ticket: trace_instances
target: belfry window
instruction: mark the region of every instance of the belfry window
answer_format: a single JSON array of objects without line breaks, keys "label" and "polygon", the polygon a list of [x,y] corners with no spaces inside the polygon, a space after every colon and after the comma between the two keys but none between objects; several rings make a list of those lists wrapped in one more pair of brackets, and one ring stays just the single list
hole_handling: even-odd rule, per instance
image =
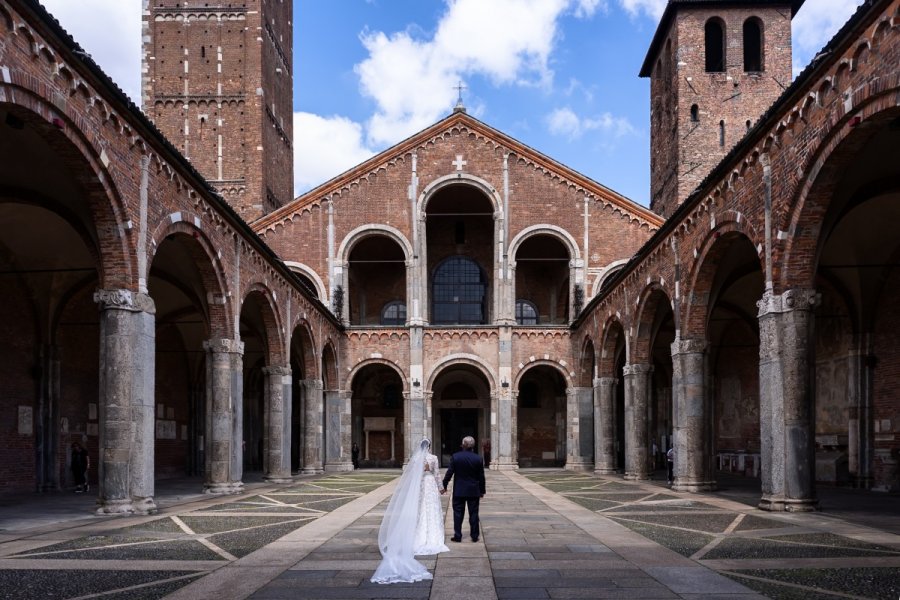
[{"label": "belfry window", "polygon": [[723,22],[715,18],[707,21],[705,25],[705,70],[708,72],[724,72],[726,63],[725,44],[725,31]]},{"label": "belfry window", "polygon": [[433,308],[432,323],[437,324],[485,324],[486,280],[482,270],[474,260],[461,256],[454,256],[442,262],[435,270],[433,282]]},{"label": "belfry window", "polygon": [[725,147],[725,123],[723,119],[719,124],[719,143],[720,147]]},{"label": "belfry window", "polygon": [[690,114],[691,122],[699,122],[699,108],[697,104],[693,104],[690,110]]},{"label": "belfry window", "polygon": [[744,67],[744,72],[759,72],[763,71],[763,50],[762,37],[763,31],[761,21],[755,17],[751,17],[744,22],[743,27],[743,45]]}]

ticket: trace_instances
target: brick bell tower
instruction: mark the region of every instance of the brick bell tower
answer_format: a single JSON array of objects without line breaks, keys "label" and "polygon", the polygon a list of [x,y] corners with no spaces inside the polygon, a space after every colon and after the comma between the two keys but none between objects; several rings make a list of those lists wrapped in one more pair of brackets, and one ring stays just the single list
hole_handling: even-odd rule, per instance
[{"label": "brick bell tower", "polygon": [[249,223],[293,199],[292,124],[293,120],[292,41],[292,0],[143,0],[143,47],[142,96],[143,110],[243,218]]},{"label": "brick bell tower", "polygon": [[651,210],[668,218],[783,92],[792,80],[791,20],[805,0],[669,0],[641,69],[640,77],[651,77]]}]

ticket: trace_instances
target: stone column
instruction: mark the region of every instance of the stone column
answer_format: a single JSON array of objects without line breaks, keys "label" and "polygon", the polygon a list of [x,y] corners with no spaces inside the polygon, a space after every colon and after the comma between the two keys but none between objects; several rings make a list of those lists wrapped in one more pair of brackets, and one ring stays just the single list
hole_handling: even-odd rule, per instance
[{"label": "stone column", "polygon": [[242,392],[243,383],[242,360],[244,343],[231,339],[212,339],[203,343],[206,354],[206,413],[205,436],[205,467],[206,477],[204,492],[211,494],[232,494],[242,492],[241,473],[233,473],[235,449],[235,406],[243,403]]},{"label": "stone column", "polygon": [[58,346],[45,344],[40,346],[39,381],[38,402],[32,423],[35,445],[38,450],[36,458],[37,487],[41,491],[59,490],[65,483],[65,479],[60,483],[58,461],[59,453],[66,454],[66,448],[58,447],[60,428],[59,408],[60,390],[60,355]]},{"label": "stone column", "polygon": [[289,443],[289,432],[286,433],[286,426],[290,423],[291,405],[291,370],[289,366],[270,366],[262,369],[265,377],[264,419],[263,464],[265,481],[273,483],[291,483]]},{"label": "stone column", "polygon": [[325,391],[325,400],[327,424],[326,429],[326,455],[325,472],[333,472],[353,471],[353,467],[350,453],[351,425],[351,393],[339,390]]},{"label": "stone column", "polygon": [[631,364],[625,366],[623,370],[625,385],[624,419],[625,423],[625,480],[642,480],[649,479],[649,437],[648,414],[650,387],[649,378],[652,371],[652,364]]},{"label": "stone column", "polygon": [[303,474],[320,474],[324,472],[322,439],[323,429],[323,413],[324,409],[323,382],[317,379],[308,379],[301,381],[304,391],[304,399],[305,421],[303,445]]},{"label": "stone column", "polygon": [[816,510],[815,485],[815,465],[813,412],[814,400],[813,348],[812,343],[813,309],[818,297],[813,289],[794,289],[779,295],[767,292],[759,303],[760,341],[760,403],[762,496],[759,507],[766,510],[800,512]]},{"label": "stone column", "polygon": [[[491,397],[490,433],[491,447],[491,468],[498,470],[514,470],[518,468],[517,457],[517,422],[516,395],[512,390],[513,337],[514,311],[510,320],[509,310],[514,304],[514,300],[501,302],[501,309],[506,313],[502,320],[503,325],[498,328],[498,365],[499,387]],[[508,293],[507,297],[512,299],[514,280],[506,279],[501,282]]]},{"label": "stone column", "polygon": [[618,380],[612,377],[595,378],[593,391],[594,397],[595,464],[595,473],[601,475],[612,474],[616,472],[615,439],[614,432],[614,414],[613,410],[616,388]]},{"label": "stone column", "polygon": [[569,470],[590,471],[594,464],[591,455],[593,451],[593,419],[591,415],[593,411],[592,389],[585,387],[576,387],[567,389],[567,410],[565,418],[567,425],[567,456],[565,468]]},{"label": "stone column", "polygon": [[155,324],[155,306],[150,296],[122,289],[96,291],[94,301],[100,304],[100,354],[99,407],[100,437],[98,514],[129,513],[147,514],[155,511],[154,494]]},{"label": "stone column", "polygon": [[430,430],[430,421],[425,402],[425,396],[420,385],[411,394],[405,395],[405,400],[408,407],[408,414],[406,422],[398,424],[402,433],[405,437],[406,447],[403,463],[407,463],[423,438],[428,438],[432,443],[432,453],[440,454]]},{"label": "stone column", "polygon": [[675,451],[674,478],[673,490],[693,492],[714,490],[717,484],[711,474],[711,463],[708,454],[710,427],[708,423],[710,415],[706,390],[705,341],[700,339],[676,339],[672,345],[673,377],[673,440]]}]

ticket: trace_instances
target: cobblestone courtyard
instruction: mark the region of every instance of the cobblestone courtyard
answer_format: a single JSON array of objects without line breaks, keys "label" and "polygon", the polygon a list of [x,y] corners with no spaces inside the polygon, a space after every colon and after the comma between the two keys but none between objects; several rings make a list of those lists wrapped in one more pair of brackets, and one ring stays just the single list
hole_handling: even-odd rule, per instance
[{"label": "cobblestone courtyard", "polygon": [[[488,494],[482,504],[482,541],[450,545],[451,552],[422,560],[436,576],[433,581],[381,587],[368,581],[378,562],[377,530],[398,471],[363,471],[298,479],[294,484],[277,487],[254,483],[243,496],[210,498],[198,494],[162,505],[161,513],[150,517],[88,518],[76,511],[77,520],[27,507],[0,506],[0,598],[18,600],[92,598],[114,599],[363,598],[732,598],[900,598],[900,540],[897,509],[884,514],[880,528],[877,512],[840,518],[841,510],[802,514],[766,513],[721,494],[679,494],[655,482],[634,482],[557,470],[488,473]],[[883,496],[880,503],[890,507],[898,498]]]}]

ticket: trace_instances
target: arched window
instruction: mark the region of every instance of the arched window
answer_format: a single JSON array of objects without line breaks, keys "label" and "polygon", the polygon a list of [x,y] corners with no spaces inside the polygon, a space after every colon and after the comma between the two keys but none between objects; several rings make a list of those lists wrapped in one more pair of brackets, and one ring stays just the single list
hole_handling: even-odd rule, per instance
[{"label": "arched window", "polygon": [[538,325],[538,313],[534,304],[526,300],[520,299],[516,301],[515,313],[517,325]]},{"label": "arched window", "polygon": [[743,25],[743,45],[744,67],[744,72],[760,72],[764,70],[763,63],[763,27],[761,21],[755,17],[751,17],[746,20]]},{"label": "arched window", "polygon": [[725,46],[725,33],[724,26],[721,20],[714,18],[707,21],[705,25],[705,70],[708,72],[724,72],[726,63]]},{"label": "arched window", "polygon": [[405,325],[407,314],[406,306],[404,302],[400,301],[393,301],[386,304],[383,309],[381,315],[381,325],[392,326],[400,326]]},{"label": "arched window", "polygon": [[486,324],[486,294],[487,288],[485,276],[476,262],[469,258],[455,255],[441,263],[435,271],[433,282],[433,299],[432,324]]},{"label": "arched window", "polygon": [[725,147],[725,123],[722,119],[719,124],[719,143],[720,147]]},{"label": "arched window", "polygon": [[693,104],[690,110],[690,114],[691,122],[699,122],[699,108],[697,104]]}]

